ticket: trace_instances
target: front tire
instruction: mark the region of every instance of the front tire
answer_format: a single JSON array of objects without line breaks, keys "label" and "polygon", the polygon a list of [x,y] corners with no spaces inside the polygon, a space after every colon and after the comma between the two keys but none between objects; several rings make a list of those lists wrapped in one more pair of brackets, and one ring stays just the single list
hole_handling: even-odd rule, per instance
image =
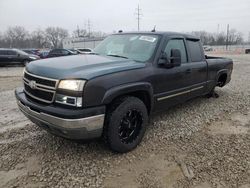
[{"label": "front tire", "polygon": [[135,97],[125,97],[117,100],[112,104],[108,111],[105,122],[104,133],[104,137],[106,142],[111,149],[116,152],[123,153],[130,151],[136,147],[141,141],[144,135],[148,121],[148,116],[147,109],[144,103],[139,99]]}]

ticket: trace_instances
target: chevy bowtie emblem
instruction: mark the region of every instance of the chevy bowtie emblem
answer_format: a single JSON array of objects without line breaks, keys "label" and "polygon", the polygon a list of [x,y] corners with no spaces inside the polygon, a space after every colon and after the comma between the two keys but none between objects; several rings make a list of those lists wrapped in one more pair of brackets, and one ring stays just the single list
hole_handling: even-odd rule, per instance
[{"label": "chevy bowtie emblem", "polygon": [[32,89],[36,89],[36,81],[32,80],[29,82],[30,89],[31,88]]}]

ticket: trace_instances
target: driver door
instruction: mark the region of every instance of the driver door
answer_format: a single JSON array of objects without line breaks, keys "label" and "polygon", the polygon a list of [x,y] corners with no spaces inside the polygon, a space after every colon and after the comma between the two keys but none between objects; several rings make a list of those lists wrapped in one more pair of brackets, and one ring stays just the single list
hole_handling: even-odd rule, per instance
[{"label": "driver door", "polygon": [[154,98],[155,98],[155,106],[156,111],[161,111],[164,109],[174,105],[180,103],[184,102],[188,97],[189,89],[189,85],[190,69],[188,59],[187,51],[184,38],[172,38],[167,41],[162,50],[167,56],[170,60],[171,50],[176,49],[180,50],[181,54],[181,65],[169,68],[167,68],[159,64],[156,69],[154,83],[155,87],[154,89],[156,94]]}]

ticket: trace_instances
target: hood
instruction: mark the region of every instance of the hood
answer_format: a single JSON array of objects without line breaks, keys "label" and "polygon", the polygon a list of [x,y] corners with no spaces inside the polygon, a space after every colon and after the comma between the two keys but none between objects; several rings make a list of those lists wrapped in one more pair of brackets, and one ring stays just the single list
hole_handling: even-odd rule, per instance
[{"label": "hood", "polygon": [[26,70],[31,73],[37,75],[50,78],[59,79],[67,79],[74,78],[89,79],[107,74],[133,69],[142,68],[146,65],[143,63],[136,62],[132,60],[121,58],[107,56],[93,55],[75,55],[73,56],[59,57],[55,58],[51,58],[40,60],[35,61],[30,63],[26,66]]}]

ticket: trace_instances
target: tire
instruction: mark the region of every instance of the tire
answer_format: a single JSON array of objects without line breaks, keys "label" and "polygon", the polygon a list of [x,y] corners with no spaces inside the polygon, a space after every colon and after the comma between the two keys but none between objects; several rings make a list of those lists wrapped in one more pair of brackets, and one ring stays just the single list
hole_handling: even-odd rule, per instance
[{"label": "tire", "polygon": [[147,109],[144,103],[139,99],[135,97],[124,97],[117,100],[112,104],[108,110],[107,115],[105,119],[105,124],[104,128],[103,137],[105,141],[112,151],[123,153],[130,151],[137,147],[137,146],[141,141],[144,135],[148,121],[148,116]]}]

